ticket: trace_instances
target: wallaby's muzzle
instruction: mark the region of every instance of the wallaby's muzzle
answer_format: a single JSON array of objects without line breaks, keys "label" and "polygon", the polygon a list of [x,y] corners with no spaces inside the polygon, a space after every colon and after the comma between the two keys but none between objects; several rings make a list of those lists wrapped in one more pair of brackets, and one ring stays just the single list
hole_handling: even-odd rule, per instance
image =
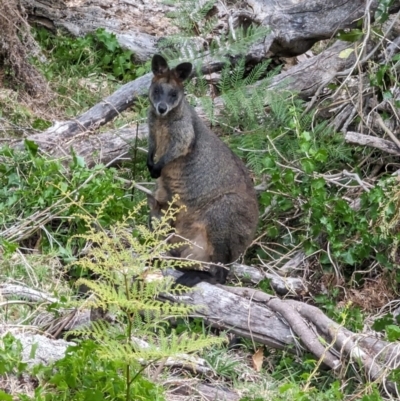
[{"label": "wallaby's muzzle", "polygon": [[167,113],[168,109],[168,107],[166,103],[162,102],[160,102],[157,106],[157,110],[158,114],[163,115]]}]

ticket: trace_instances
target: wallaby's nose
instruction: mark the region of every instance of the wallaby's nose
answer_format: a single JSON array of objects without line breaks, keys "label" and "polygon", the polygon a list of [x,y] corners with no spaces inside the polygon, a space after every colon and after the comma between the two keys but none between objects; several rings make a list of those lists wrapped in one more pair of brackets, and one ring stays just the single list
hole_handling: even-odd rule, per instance
[{"label": "wallaby's nose", "polygon": [[162,114],[166,113],[167,109],[167,105],[165,103],[161,103],[159,104],[158,105],[158,111],[161,115]]}]

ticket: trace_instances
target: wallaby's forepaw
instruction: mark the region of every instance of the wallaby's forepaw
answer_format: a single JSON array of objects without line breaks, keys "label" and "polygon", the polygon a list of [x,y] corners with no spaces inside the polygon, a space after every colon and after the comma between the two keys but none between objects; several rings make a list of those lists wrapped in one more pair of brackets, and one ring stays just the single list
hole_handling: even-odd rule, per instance
[{"label": "wallaby's forepaw", "polygon": [[150,151],[148,152],[147,161],[147,167],[152,177],[152,171],[153,171],[155,166],[154,159],[154,153]]},{"label": "wallaby's forepaw", "polygon": [[149,168],[151,178],[158,178],[161,174],[162,166],[161,166],[157,163],[150,167],[147,164],[148,170]]},{"label": "wallaby's forepaw", "polygon": [[151,177],[152,178],[156,179],[160,177],[161,176],[161,172],[162,168],[157,166],[158,165],[154,165],[152,169],[149,169]]}]

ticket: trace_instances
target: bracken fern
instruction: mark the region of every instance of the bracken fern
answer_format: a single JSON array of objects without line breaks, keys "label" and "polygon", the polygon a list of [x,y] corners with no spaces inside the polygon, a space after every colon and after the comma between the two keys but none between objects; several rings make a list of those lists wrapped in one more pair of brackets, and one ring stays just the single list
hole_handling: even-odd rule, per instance
[{"label": "bracken fern", "polygon": [[[94,295],[85,301],[87,307],[98,308],[114,313],[118,323],[111,324],[101,320],[94,321],[90,327],[74,331],[70,334],[94,339],[98,345],[98,353],[100,357],[112,360],[117,359],[125,363],[127,388],[132,381],[131,372],[132,366],[170,357],[181,353],[192,352],[222,341],[217,338],[208,338],[204,335],[192,335],[186,332],[177,336],[173,330],[167,330],[167,319],[186,316],[195,311],[193,308],[179,304],[160,301],[160,296],[163,292],[176,297],[181,294],[182,286],[173,287],[173,279],[160,275],[160,271],[176,266],[177,261],[165,257],[165,253],[180,244],[172,245],[161,239],[167,237],[171,231],[168,221],[172,220],[180,209],[173,206],[175,199],[152,233],[147,227],[135,224],[136,217],[144,204],[139,204],[122,220],[107,230],[102,229],[99,223],[106,200],[95,218],[85,215],[78,216],[87,223],[87,233],[75,236],[87,242],[89,251],[76,263],[83,269],[97,274],[98,280],[79,279],[77,284],[85,284]],[[179,261],[179,267],[191,265],[191,261]],[[146,346],[133,338],[146,338]]]}]

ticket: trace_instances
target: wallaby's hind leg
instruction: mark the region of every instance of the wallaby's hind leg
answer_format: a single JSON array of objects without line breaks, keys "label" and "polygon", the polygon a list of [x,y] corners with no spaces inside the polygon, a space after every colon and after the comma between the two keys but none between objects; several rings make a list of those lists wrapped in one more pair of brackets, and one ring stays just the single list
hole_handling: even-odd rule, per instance
[{"label": "wallaby's hind leg", "polygon": [[[183,246],[180,251],[180,257],[185,259],[194,260],[199,262],[208,263],[211,261],[211,256],[213,252],[213,249],[208,238],[206,227],[203,223],[194,223],[189,227],[177,227],[177,230],[182,239],[178,236],[175,237],[176,242],[183,241],[184,238],[191,243]],[[210,270],[205,271],[181,269],[177,269],[185,273],[175,281],[177,284],[181,284],[188,287],[192,287],[202,281],[205,281],[214,284],[220,281],[214,276],[214,266],[203,266]]]},{"label": "wallaby's hind leg", "polygon": [[[254,235],[258,218],[256,201],[251,205],[251,200],[243,198],[236,194],[226,194],[209,206],[203,215],[203,218],[207,225],[209,234],[209,241],[213,248],[213,252],[210,261],[216,263],[228,264],[234,262],[245,251]],[[229,270],[225,268],[215,265],[214,275],[217,282],[224,284],[226,280]]]}]

